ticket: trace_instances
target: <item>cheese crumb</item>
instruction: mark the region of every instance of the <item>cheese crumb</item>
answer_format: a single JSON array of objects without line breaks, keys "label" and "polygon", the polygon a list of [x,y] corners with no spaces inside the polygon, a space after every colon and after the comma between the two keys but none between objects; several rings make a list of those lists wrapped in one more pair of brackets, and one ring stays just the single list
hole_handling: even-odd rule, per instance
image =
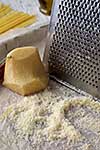
[{"label": "cheese crumb", "polygon": [[[80,139],[81,137],[81,136],[80,132],[76,130],[69,120],[64,118],[64,110],[65,108],[68,112],[69,106],[70,108],[70,103],[66,103],[66,101],[60,101],[62,102],[58,102],[55,106],[54,104],[53,111],[52,115],[48,118],[48,125],[47,129],[46,129],[48,133],[48,137],[51,139],[56,139],[63,138],[67,137],[69,141],[75,142],[76,141]],[[58,130],[59,134],[57,132]]]},{"label": "cheese crumb", "polygon": [[[36,95],[28,97],[26,97],[16,104],[14,104],[8,107],[8,108],[2,115],[0,120],[2,121],[3,119],[8,118],[9,118],[9,120],[15,124],[15,128],[17,133],[19,136],[28,135],[32,135],[34,131],[40,140],[42,136],[44,136],[48,139],[46,140],[54,140],[67,138],[68,142],[76,143],[84,138],[83,136],[78,129],[75,128],[74,124],[71,123],[73,122],[70,122],[67,116],[68,113],[71,109],[71,107],[77,107],[77,105],[79,109],[81,109],[82,106],[89,107],[95,111],[100,112],[100,103],[86,98],[82,99],[83,98],[75,98],[61,101],[57,102],[56,100],[53,101],[52,99],[48,98],[39,98],[40,95],[38,93],[38,96]],[[98,125],[99,122],[95,122],[95,124],[93,124],[93,120],[90,119],[90,120],[84,116],[84,112],[80,113],[82,120],[80,117],[80,123],[83,127],[87,127],[86,126],[94,131],[96,131],[95,130],[99,132],[100,129]],[[74,112],[77,113],[74,115],[79,115],[80,110],[79,113],[78,111]],[[73,113],[69,113],[72,115],[73,115]]]}]

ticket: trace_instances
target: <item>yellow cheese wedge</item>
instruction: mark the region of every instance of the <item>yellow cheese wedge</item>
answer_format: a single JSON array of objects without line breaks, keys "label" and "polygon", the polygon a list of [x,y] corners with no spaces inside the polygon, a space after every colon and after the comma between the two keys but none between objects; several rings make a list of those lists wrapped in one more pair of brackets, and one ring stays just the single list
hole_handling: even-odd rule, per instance
[{"label": "yellow cheese wedge", "polygon": [[5,69],[4,76],[4,80],[3,85],[8,88],[22,95],[28,95],[32,93],[38,92],[46,88],[48,84],[48,77],[46,73],[43,65],[40,58],[37,48],[31,47],[20,47],[22,48],[17,48],[12,51],[7,55]]}]

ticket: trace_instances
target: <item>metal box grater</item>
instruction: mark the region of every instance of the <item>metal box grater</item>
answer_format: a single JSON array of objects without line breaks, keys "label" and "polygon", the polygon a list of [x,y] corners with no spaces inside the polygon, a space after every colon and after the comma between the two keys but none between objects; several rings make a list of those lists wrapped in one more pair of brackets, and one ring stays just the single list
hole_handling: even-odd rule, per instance
[{"label": "metal box grater", "polygon": [[45,64],[48,60],[49,70],[50,74],[59,79],[59,80],[66,81],[75,86],[95,96],[100,98],[100,1],[98,0],[55,0],[53,6],[51,20],[48,37],[44,60]]}]

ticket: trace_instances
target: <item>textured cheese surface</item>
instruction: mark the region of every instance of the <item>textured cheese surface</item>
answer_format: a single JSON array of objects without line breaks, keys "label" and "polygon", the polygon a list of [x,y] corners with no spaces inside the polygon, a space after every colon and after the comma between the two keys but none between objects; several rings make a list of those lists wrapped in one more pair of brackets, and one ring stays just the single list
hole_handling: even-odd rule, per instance
[{"label": "textured cheese surface", "polygon": [[[30,95],[30,94],[38,92],[46,88],[48,84],[48,76],[46,72],[42,62],[40,58],[39,52],[37,48],[29,46],[25,47],[23,47],[17,48],[13,50],[7,55],[6,60],[5,66],[4,77],[3,85],[8,88],[22,95]],[[9,75],[10,73],[10,77]]]}]

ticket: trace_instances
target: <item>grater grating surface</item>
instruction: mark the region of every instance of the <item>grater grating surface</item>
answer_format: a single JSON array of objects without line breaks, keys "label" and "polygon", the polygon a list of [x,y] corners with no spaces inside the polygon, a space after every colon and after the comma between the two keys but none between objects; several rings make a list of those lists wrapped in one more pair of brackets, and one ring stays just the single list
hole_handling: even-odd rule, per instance
[{"label": "grater grating surface", "polygon": [[99,93],[100,87],[100,39],[100,1],[98,0],[66,0],[55,0],[52,13],[51,22],[50,26],[48,39],[45,56],[44,61],[46,61],[48,57],[49,66],[49,70],[52,75],[55,76],[61,80],[63,80],[68,82],[83,90],[88,92],[92,94],[93,96],[100,97],[100,91]]}]

